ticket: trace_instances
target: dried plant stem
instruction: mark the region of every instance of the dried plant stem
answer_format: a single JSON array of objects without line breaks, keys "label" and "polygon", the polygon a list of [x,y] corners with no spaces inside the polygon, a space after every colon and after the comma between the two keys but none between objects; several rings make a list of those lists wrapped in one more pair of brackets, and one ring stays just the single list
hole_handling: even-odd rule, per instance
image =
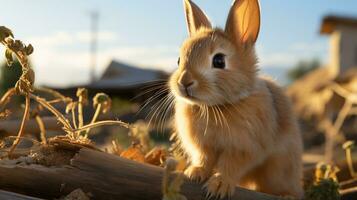
[{"label": "dried plant stem", "polygon": [[[24,69],[28,69],[29,68],[27,56],[21,53],[22,52],[13,51],[13,52],[17,58],[21,65]],[[9,48],[7,45],[6,46]]]},{"label": "dried plant stem", "polygon": [[40,87],[42,88],[36,88],[37,91],[44,92],[52,95],[58,99],[56,100],[60,100],[65,102],[70,101],[70,98],[65,96],[58,92],[54,90],[48,88],[44,88]]},{"label": "dried plant stem", "polygon": [[102,105],[100,104],[99,103],[96,109],[95,113],[91,121],[91,123],[94,123],[97,119],[101,111],[101,109]]},{"label": "dried plant stem", "polygon": [[79,96],[78,103],[78,126],[79,128],[83,127],[84,124],[83,119],[83,97],[81,96]]},{"label": "dried plant stem", "polygon": [[3,109],[9,101],[10,100],[12,96],[16,94],[16,89],[14,88],[9,89],[5,94],[4,94],[0,100],[0,107],[1,105],[0,111],[3,110]]},{"label": "dried plant stem", "polygon": [[350,98],[346,98],[345,102],[342,108],[339,113],[337,118],[334,124],[331,126],[330,120],[327,120],[326,123],[330,124],[329,126],[325,125],[326,136],[325,153],[325,161],[330,164],[333,160],[333,158],[335,143],[336,136],[338,135],[341,128],[353,105],[353,103],[348,99]]},{"label": "dried plant stem", "polygon": [[351,184],[357,181],[357,178],[353,178],[345,181],[343,181],[339,183],[340,187],[344,187],[343,186]]},{"label": "dried plant stem", "polygon": [[356,172],[354,170],[352,157],[351,152],[351,148],[348,148],[345,150],[346,154],[346,159],[350,173],[352,177],[356,177]]},{"label": "dried plant stem", "polygon": [[357,192],[357,187],[352,187],[350,188],[339,190],[339,192],[341,195],[345,195],[351,193],[353,193]]},{"label": "dried plant stem", "polygon": [[9,40],[2,39],[1,43],[6,47],[6,51],[10,51],[11,57],[12,57],[13,53],[17,58],[18,61],[22,67],[22,73],[20,77],[17,81],[15,88],[8,91],[1,100],[1,105],[2,103],[6,104],[9,98],[14,94],[18,93],[25,96],[25,108],[22,120],[18,134],[14,142],[9,151],[9,156],[11,156],[13,152],[16,148],[19,143],[24,131],[25,124],[29,114],[30,110],[30,93],[33,91],[34,75],[29,65],[28,58],[27,56],[33,52],[33,48],[30,44],[26,47],[20,40],[13,40],[13,35],[9,29],[8,31],[8,36]]},{"label": "dried plant stem", "polygon": [[346,99],[347,99],[351,96],[351,92],[348,91],[336,83],[334,83],[333,85],[332,83],[331,89],[339,95]]},{"label": "dried plant stem", "polygon": [[18,134],[12,146],[9,151],[9,156],[12,155],[13,151],[15,150],[17,145],[19,144],[20,140],[22,137],[24,131],[25,123],[29,114],[30,108],[30,99],[29,95],[26,95],[25,98],[25,108],[22,120]]},{"label": "dried plant stem", "polygon": [[118,125],[126,128],[130,128],[130,125],[124,122],[117,120],[119,121],[108,120],[106,121],[101,121],[93,123],[80,127],[73,132],[80,132],[85,131],[85,130],[94,128],[106,125]]},{"label": "dried plant stem", "polygon": [[[101,109],[102,105],[100,104],[99,103],[94,114],[90,123],[91,124],[95,123],[101,111]],[[91,129],[87,129],[86,132],[86,136],[87,136],[90,130]]]},{"label": "dried plant stem", "polygon": [[340,130],[343,124],[343,123],[348,115],[348,114],[352,107],[353,103],[348,99],[346,99],[346,101],[338,116],[337,120],[335,122],[334,126],[336,130]]},{"label": "dried plant stem", "polygon": [[43,144],[47,144],[46,131],[45,126],[42,119],[39,115],[35,115],[37,116],[35,118],[40,130],[40,132],[41,140]]},{"label": "dried plant stem", "polygon": [[55,115],[60,123],[64,126],[66,130],[73,131],[73,129],[69,121],[64,117],[62,113],[61,113],[55,108],[51,105],[44,99],[32,94],[28,95],[33,99],[35,100],[50,111],[51,113]]},{"label": "dried plant stem", "polygon": [[75,111],[75,107],[74,105],[71,109],[72,118],[72,122],[75,129],[79,128],[77,127],[77,123]]},{"label": "dried plant stem", "polygon": [[63,102],[63,99],[53,99],[55,100],[52,100],[46,101],[50,104],[54,104]]}]

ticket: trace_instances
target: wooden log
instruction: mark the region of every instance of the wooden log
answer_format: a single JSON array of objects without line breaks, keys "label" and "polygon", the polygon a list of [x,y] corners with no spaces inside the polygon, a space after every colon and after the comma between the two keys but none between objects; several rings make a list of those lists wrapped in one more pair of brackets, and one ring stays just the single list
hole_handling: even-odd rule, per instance
[{"label": "wooden log", "polygon": [[32,197],[19,194],[6,191],[2,190],[0,190],[0,199],[9,200],[40,200],[42,199]]},{"label": "wooden log", "polygon": [[[163,174],[163,168],[136,162],[110,154],[84,148],[81,148],[70,161],[68,165],[46,167],[41,165],[29,164],[7,163],[3,161],[0,165],[0,188],[15,192],[48,199],[56,198],[68,194],[74,190],[79,188],[86,193],[93,199],[98,199],[145,200],[158,200],[162,199],[162,193],[161,189]],[[236,188],[236,191],[231,200],[280,200],[281,198],[241,188]],[[205,194],[201,184],[191,182],[186,179],[181,189],[182,194],[186,196],[188,200],[198,200],[205,199]]]}]

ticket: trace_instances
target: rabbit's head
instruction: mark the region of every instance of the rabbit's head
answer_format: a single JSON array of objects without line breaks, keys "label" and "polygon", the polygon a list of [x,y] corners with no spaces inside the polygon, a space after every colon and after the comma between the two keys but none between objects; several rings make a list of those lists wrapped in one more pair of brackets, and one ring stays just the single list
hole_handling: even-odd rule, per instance
[{"label": "rabbit's head", "polygon": [[260,12],[258,0],[235,0],[229,13],[225,29],[213,28],[210,22],[204,13],[199,7],[190,0],[184,0],[184,5],[189,36],[182,46],[178,63],[179,67],[171,76],[169,83],[172,93],[178,98],[192,104],[217,105],[231,103],[235,102],[241,98],[248,95],[254,86],[256,77],[256,70],[257,59],[255,53],[254,45],[259,33],[260,23]]}]

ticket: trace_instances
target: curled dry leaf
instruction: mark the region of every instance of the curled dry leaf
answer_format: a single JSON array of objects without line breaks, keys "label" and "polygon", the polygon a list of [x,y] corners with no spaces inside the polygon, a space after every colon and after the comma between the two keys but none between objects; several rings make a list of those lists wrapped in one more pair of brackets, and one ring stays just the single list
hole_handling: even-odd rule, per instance
[{"label": "curled dry leaf", "polygon": [[29,45],[25,47],[25,51],[27,55],[31,55],[33,53],[34,49],[32,45],[30,43]]},{"label": "curled dry leaf", "polygon": [[4,26],[0,26],[0,41],[2,41],[7,38],[10,37],[14,37],[14,36],[11,30]]},{"label": "curled dry leaf", "polygon": [[100,105],[101,105],[102,111],[104,113],[108,112],[111,108],[111,100],[109,96],[107,94],[103,93],[98,93],[94,96],[93,101],[93,107],[96,108]]},{"label": "curled dry leaf", "polygon": [[6,62],[8,66],[11,66],[13,63],[14,62],[13,53],[10,49],[6,49],[5,54]]},{"label": "curled dry leaf", "polygon": [[142,148],[140,144],[134,143],[132,146],[125,150],[119,155],[124,158],[125,158],[139,162],[145,162],[145,156],[142,150]]},{"label": "curled dry leaf", "polygon": [[0,113],[0,120],[8,117],[11,113],[11,111],[7,109],[5,111],[1,112]]},{"label": "curled dry leaf", "polygon": [[165,148],[157,147],[155,147],[145,155],[145,161],[146,163],[158,166],[161,166],[166,160],[168,153]]},{"label": "curled dry leaf", "polygon": [[11,48],[15,50],[16,51],[23,51],[25,48],[25,46],[21,40],[14,40],[13,45],[12,43]]},{"label": "curled dry leaf", "polygon": [[355,141],[349,141],[351,140],[347,141],[343,144],[343,149],[350,149],[354,148],[355,143],[353,142]]},{"label": "curled dry leaf", "polygon": [[6,145],[4,141],[2,140],[0,140],[0,149],[6,148],[5,147]]},{"label": "curled dry leaf", "polygon": [[88,90],[85,88],[78,88],[76,94],[76,96],[80,98],[82,103],[85,105],[88,103]]},{"label": "curled dry leaf", "polygon": [[91,196],[90,194],[86,194],[82,189],[77,189],[73,191],[65,197],[64,196],[64,200],[90,200],[90,196]]}]

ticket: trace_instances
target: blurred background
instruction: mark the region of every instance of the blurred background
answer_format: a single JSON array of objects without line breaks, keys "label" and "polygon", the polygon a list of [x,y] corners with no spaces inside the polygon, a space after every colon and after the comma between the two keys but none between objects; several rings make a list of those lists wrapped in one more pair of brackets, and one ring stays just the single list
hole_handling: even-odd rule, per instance
[{"label": "blurred background", "polygon": [[[100,1],[96,0],[81,0],[77,1],[63,0],[48,1],[44,0],[31,1],[17,0],[1,0],[2,23],[6,24],[15,32],[17,37],[30,42],[35,47],[36,53],[31,57],[37,76],[36,84],[60,87],[70,86],[89,83],[94,76],[98,80],[113,60],[140,68],[160,70],[171,73],[176,67],[179,47],[187,35],[186,28],[181,0],[170,1],[152,0],[148,1],[140,0],[133,1],[115,0]],[[357,16],[357,2],[353,0],[337,1],[333,0],[297,1],[261,0],[262,16],[262,25],[257,47],[262,72],[269,74],[283,84],[290,82],[285,73],[301,61],[317,61],[320,65],[329,63],[329,35],[321,35],[320,30],[323,18],[328,15],[351,16]],[[220,1],[210,0],[196,0],[195,2],[202,7],[216,26],[224,27],[231,0]],[[92,63],[90,50],[94,31],[96,35],[95,62]],[[93,77],[91,77],[91,71],[93,64],[95,68]],[[69,69],[71,73],[67,73]]]},{"label": "blurred background", "polygon": [[[76,0],[39,0],[35,1],[15,0],[0,0],[1,23],[12,29],[16,37],[32,44],[35,49],[31,62],[36,74],[36,85],[55,89],[66,95],[74,97],[77,87],[87,87],[91,96],[97,92],[102,91],[110,95],[113,101],[113,110],[102,118],[116,118],[133,123],[140,120],[146,125],[150,120],[150,114],[155,114],[157,107],[155,100],[143,107],[144,103],[155,95],[159,99],[166,94],[152,84],[165,80],[176,67],[179,48],[187,36],[182,1],[144,0],[129,1],[119,0]],[[355,140],[357,131],[356,110],[354,102],[348,95],[355,95],[357,88],[357,1],[353,0],[338,1],[334,0],[301,0],[297,1],[261,0],[262,20],[260,35],[257,44],[257,52],[259,59],[260,73],[269,75],[285,87],[294,104],[294,109],[300,120],[306,149],[305,161],[315,163],[321,160],[337,159],[342,152],[331,155],[331,149],[343,149],[338,146],[348,139]],[[223,27],[231,4],[231,0],[194,0],[204,10],[216,26]],[[21,72],[19,66],[13,66],[16,70],[7,68],[2,60],[0,87],[3,94],[9,87],[13,86]],[[105,133],[103,138],[94,133],[98,143],[106,144],[116,138],[128,146],[130,140],[117,133],[125,131],[115,128],[104,128],[96,132]],[[155,140],[164,144],[169,136],[158,133],[171,131],[168,125],[170,114],[167,112],[165,124],[159,126],[162,130],[151,128],[152,136]],[[94,110],[87,109],[87,117]]]}]

